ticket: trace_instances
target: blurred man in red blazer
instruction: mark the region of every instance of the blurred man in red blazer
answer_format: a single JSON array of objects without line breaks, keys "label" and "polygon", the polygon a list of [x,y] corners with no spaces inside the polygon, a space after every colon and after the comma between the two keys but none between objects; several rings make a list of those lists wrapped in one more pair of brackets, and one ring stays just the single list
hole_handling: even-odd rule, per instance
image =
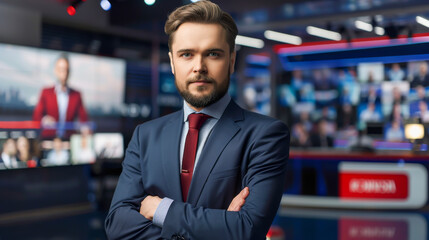
[{"label": "blurred man in red blazer", "polygon": [[68,87],[68,80],[70,69],[70,64],[67,55],[63,54],[56,61],[54,72],[57,79],[57,83],[51,87],[43,89],[39,100],[34,110],[33,116],[33,120],[41,122],[43,130],[41,136],[45,139],[53,138],[55,137],[68,138],[71,133],[72,122],[78,117],[81,122],[85,122],[88,121],[88,117],[82,101],[81,94],[77,91]]}]

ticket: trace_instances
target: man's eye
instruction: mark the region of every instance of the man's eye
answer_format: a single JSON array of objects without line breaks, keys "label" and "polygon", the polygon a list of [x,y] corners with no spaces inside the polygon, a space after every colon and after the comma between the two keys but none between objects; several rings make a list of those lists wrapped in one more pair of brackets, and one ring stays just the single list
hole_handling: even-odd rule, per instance
[{"label": "man's eye", "polygon": [[189,53],[185,53],[181,54],[181,57],[185,57],[186,58],[191,56],[191,54]]},{"label": "man's eye", "polygon": [[221,55],[218,53],[214,52],[210,52],[208,55],[211,57],[218,57]]}]

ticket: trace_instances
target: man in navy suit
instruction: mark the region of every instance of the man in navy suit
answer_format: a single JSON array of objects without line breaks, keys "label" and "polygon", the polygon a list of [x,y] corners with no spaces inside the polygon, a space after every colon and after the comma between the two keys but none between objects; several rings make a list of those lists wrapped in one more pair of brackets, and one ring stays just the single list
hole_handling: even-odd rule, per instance
[{"label": "man in navy suit", "polygon": [[[119,180],[105,224],[107,236],[112,239],[264,239],[278,209],[284,188],[286,165],[289,153],[289,131],[286,125],[275,119],[244,110],[233,101],[227,93],[230,75],[234,71],[235,57],[234,48],[237,28],[231,16],[209,1],[200,1],[176,9],[169,17],[166,23],[165,30],[169,36],[170,60],[177,88],[184,99],[184,105],[182,110],[148,122],[138,126],[129,144],[123,164],[123,170]],[[205,114],[210,116],[203,124],[199,131],[194,165],[192,179],[188,190],[183,190],[184,181],[182,176],[189,173],[184,167],[187,157],[187,135],[193,113]]]}]

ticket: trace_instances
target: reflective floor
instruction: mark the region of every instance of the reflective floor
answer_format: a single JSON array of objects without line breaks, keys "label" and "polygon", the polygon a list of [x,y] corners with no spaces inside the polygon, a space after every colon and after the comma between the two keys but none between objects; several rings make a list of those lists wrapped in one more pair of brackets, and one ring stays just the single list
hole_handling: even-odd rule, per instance
[{"label": "reflective floor", "polygon": [[[342,210],[310,209],[285,208],[280,210],[273,223],[272,240],[307,240],[326,239],[333,240],[337,239],[344,240],[413,240],[428,239],[428,212],[404,211],[398,211],[394,212],[388,211]],[[61,239],[106,239],[103,226],[104,220],[106,213],[102,212],[93,212],[91,213],[83,214],[61,218],[49,219],[27,222],[18,222],[0,225],[0,240],[13,239]]]},{"label": "reflective floor", "polygon": [[394,212],[388,211],[344,210],[308,209],[285,208],[280,210],[273,224],[274,226],[278,226],[282,231],[277,238],[271,238],[274,239],[297,240],[301,239],[305,240],[326,239],[353,240],[413,240],[428,239],[427,231],[429,214],[425,212],[398,211]]},{"label": "reflective floor", "polygon": [[82,240],[90,239],[93,240],[102,240],[107,239],[104,230],[104,219],[106,215],[105,213],[95,212],[53,219],[46,219],[28,222],[23,221],[21,222],[16,222],[0,225],[0,240],[19,240],[23,239],[36,240]]}]

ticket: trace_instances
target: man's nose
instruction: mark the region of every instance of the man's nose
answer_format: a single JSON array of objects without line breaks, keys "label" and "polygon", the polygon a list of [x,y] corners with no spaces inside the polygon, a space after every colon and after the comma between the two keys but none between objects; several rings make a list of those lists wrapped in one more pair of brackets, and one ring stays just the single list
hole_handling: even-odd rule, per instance
[{"label": "man's nose", "polygon": [[207,67],[205,61],[203,57],[195,57],[194,67],[193,72],[196,73],[207,73]]}]

